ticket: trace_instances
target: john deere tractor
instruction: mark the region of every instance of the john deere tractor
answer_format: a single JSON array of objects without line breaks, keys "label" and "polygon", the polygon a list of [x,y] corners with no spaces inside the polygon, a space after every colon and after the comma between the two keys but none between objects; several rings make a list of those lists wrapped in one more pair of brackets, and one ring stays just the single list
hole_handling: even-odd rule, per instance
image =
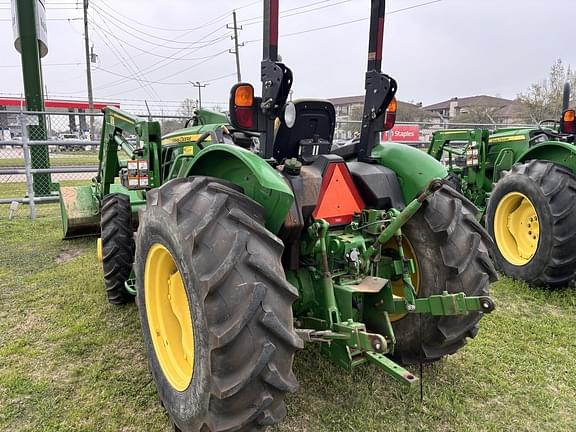
[{"label": "john deere tractor", "polygon": [[506,274],[514,278],[524,280],[533,285],[556,287],[565,286],[575,279],[576,273],[576,149],[575,141],[576,133],[575,110],[569,109],[570,87],[567,83],[564,89],[562,120],[547,120],[540,123],[539,127],[519,129],[500,129],[491,133],[487,130],[451,130],[435,132],[428,153],[437,159],[445,159],[450,172],[449,181],[481,209],[477,216],[486,226],[496,245],[493,255],[497,266]]},{"label": "john deere tractor", "polygon": [[[441,180],[449,174],[440,163],[424,153],[404,145],[380,144],[379,133],[394,126],[396,81],[381,71],[385,0],[372,0],[365,104],[360,141],[331,152],[336,114],[331,102],[315,99],[286,102],[293,79],[291,70],[278,60],[278,0],[264,0],[264,56],[261,66],[262,97],[255,96],[252,84],[239,83],[230,90],[230,119],[200,111],[189,127],[161,138],[159,123],[137,119],[115,108],[106,108],[100,159],[100,172],[90,187],[61,189],[65,237],[100,231],[99,248],[109,301],[116,304],[128,302],[135,296],[151,371],[161,399],[177,431],[259,431],[280,421],[286,414],[284,395],[299,388],[292,367],[295,352],[307,341],[321,344],[324,355],[347,370],[371,363],[404,384],[413,385],[419,379],[401,365],[436,361],[459,350],[477,331],[480,318],[495,308],[487,289],[496,275],[488,254],[489,237],[475,219],[476,208]],[[130,155],[126,161],[117,159],[120,147]],[[133,144],[124,137],[133,134],[139,138]]]}]

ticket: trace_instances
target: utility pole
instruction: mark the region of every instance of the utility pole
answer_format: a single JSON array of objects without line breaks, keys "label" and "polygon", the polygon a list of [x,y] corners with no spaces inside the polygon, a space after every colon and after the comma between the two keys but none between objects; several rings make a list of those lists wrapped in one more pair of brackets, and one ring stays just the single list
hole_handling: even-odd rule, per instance
[{"label": "utility pole", "polygon": [[233,25],[231,28],[228,24],[227,29],[234,29],[234,35],[230,38],[234,40],[235,46],[235,50],[229,50],[229,53],[235,54],[236,63],[237,77],[237,82],[241,82],[240,60],[239,55],[239,47],[244,46],[244,43],[239,44],[238,35],[238,30],[242,30],[242,26],[238,27],[237,24],[236,12],[234,9],[233,14]]},{"label": "utility pole", "polygon": [[195,82],[189,81],[193,86],[198,88],[199,106],[200,110],[202,108],[201,89],[209,85],[209,83],[202,83],[197,81]]},{"label": "utility pole", "polygon": [[[44,0],[16,0],[13,4],[13,21],[16,30],[15,47],[21,54],[23,80],[27,111],[44,112],[44,102],[41,60],[48,52]],[[27,121],[33,123],[26,126],[28,130],[26,131],[31,140],[45,140],[47,136],[45,115],[27,116]],[[35,145],[30,148],[31,169],[45,169],[50,167],[50,158],[47,145]],[[49,196],[53,187],[50,174],[33,174],[33,191],[35,196]]]},{"label": "utility pole", "polygon": [[[88,10],[88,4],[89,0],[83,0],[84,31],[85,52],[86,64],[87,85],[88,95],[88,99],[89,109],[90,113],[93,113],[94,104],[93,103],[92,76],[91,75],[91,58],[89,41],[88,26],[88,18],[87,14]],[[94,119],[92,115],[90,115],[90,140],[94,140]]]}]

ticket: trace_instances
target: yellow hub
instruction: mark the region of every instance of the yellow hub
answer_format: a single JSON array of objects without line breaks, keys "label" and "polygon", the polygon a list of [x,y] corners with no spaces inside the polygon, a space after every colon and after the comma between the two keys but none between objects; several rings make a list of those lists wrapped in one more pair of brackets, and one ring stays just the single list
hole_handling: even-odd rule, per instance
[{"label": "yellow hub", "polygon": [[97,260],[100,262],[104,261],[103,260],[102,240],[103,239],[99,238],[98,237],[97,242],[97,252],[96,250]]},{"label": "yellow hub", "polygon": [[160,244],[156,243],[150,249],[146,260],[144,282],[145,301],[148,324],[156,356],[164,374],[174,389],[178,391],[184,391],[189,385],[193,376],[194,364],[194,332],[188,299],[183,280],[174,260],[167,248]]},{"label": "yellow hub", "polygon": [[503,257],[510,263],[517,266],[522,266],[528,264],[536,253],[538,246],[540,234],[539,225],[539,219],[535,208],[531,201],[524,195],[518,192],[511,192],[504,196],[498,204],[495,212],[494,223],[494,229],[495,241],[498,248]]},{"label": "yellow hub", "polygon": [[[406,236],[403,236],[402,246],[405,256],[413,260],[415,267],[415,273],[411,275],[412,284],[417,294],[419,293],[420,286],[419,267],[415,252],[411,244],[408,240]],[[395,296],[404,298],[404,284],[401,277],[400,278],[391,282],[394,297]],[[402,318],[407,314],[390,314],[389,319],[393,322]],[[387,243],[385,247],[391,249],[398,249],[395,238]]]}]

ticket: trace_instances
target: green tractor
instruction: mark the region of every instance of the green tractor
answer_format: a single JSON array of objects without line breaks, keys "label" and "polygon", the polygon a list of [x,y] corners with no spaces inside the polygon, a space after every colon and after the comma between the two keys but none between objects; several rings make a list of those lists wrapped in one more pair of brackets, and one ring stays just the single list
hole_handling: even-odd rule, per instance
[{"label": "green tractor", "polygon": [[[264,58],[261,64],[262,97],[256,97],[251,84],[239,83],[231,89],[230,118],[200,111],[189,128],[161,137],[159,123],[137,119],[115,108],[106,108],[100,158],[100,171],[92,186],[61,190],[65,237],[100,233],[99,250],[109,302],[120,305],[136,298],[150,367],[161,401],[177,431],[253,431],[278,423],[286,414],[285,395],[299,388],[292,366],[295,353],[306,342],[319,343],[325,356],[347,370],[373,363],[400,382],[411,386],[419,379],[401,365],[436,361],[457,351],[477,332],[480,319],[495,307],[487,291],[496,274],[488,253],[489,236],[475,219],[475,206],[441,181],[449,174],[442,164],[422,152],[403,145],[378,143],[380,132],[393,127],[396,81],[381,72],[385,0],[372,0],[366,95],[361,140],[331,152],[336,115],[332,103],[314,98],[287,103],[293,72],[278,60],[278,0],[264,0]],[[118,149],[128,152],[128,160],[118,160]],[[134,134],[138,137],[135,144],[124,137]]]},{"label": "green tractor", "polygon": [[439,160],[445,159],[450,173],[448,180],[479,208],[478,219],[484,223],[495,244],[493,255],[496,265],[508,276],[525,281],[534,286],[562,287],[572,282],[576,275],[576,171],[576,133],[575,110],[569,109],[570,87],[567,82],[564,89],[562,120],[547,120],[540,123],[539,127],[518,129],[500,129],[491,133],[487,130],[449,130],[435,132],[427,153]]}]

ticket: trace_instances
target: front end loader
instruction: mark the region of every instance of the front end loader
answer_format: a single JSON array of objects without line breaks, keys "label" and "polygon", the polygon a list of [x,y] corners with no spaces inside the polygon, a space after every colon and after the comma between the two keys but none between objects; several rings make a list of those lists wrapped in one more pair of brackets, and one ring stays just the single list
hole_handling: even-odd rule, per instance
[{"label": "front end loader", "polygon": [[[331,102],[315,99],[287,102],[294,75],[278,58],[278,0],[264,0],[264,42],[261,68],[262,96],[256,96],[252,84],[240,83],[231,88],[230,120],[202,126],[208,130],[179,131],[161,141],[158,123],[134,120],[131,128],[138,138],[136,147],[124,143],[116,116],[128,117],[115,109],[106,109],[105,142],[111,144],[101,152],[101,173],[93,186],[101,204],[101,236],[99,243],[109,301],[125,304],[135,292],[150,368],[161,400],[176,431],[260,431],[281,421],[286,414],[285,395],[299,388],[292,366],[295,353],[305,342],[321,344],[324,355],[348,371],[370,363],[407,386],[419,380],[405,365],[436,361],[459,350],[477,332],[480,319],[495,308],[487,290],[496,275],[488,254],[489,237],[475,219],[476,209],[467,199],[442,182],[448,173],[440,163],[424,153],[399,144],[380,144],[379,133],[394,126],[396,81],[381,71],[385,0],[372,0],[365,105],[360,140],[331,152],[336,114]],[[119,145],[131,154],[131,159],[122,164],[115,159]]]}]

